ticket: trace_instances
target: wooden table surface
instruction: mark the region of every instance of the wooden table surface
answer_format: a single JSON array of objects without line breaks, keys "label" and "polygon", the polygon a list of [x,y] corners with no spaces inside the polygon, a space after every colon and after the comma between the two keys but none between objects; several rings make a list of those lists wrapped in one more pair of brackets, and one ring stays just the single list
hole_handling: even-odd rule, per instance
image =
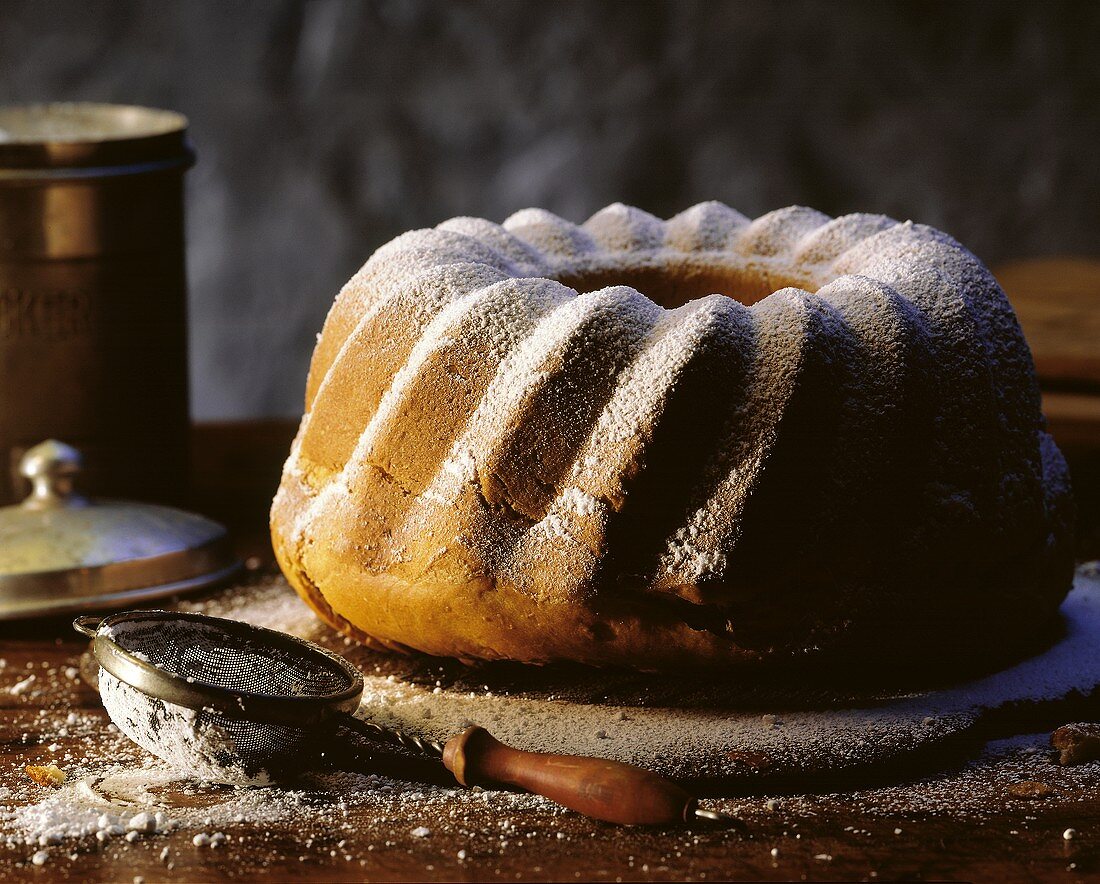
[{"label": "wooden table surface", "polygon": [[[148,757],[110,729],[96,692],[76,675],[85,647],[64,619],[0,625],[0,866],[0,879],[105,881],[216,880],[493,880],[956,879],[993,881],[1100,880],[1100,761],[1070,769],[1054,764],[1040,734],[993,746],[985,758],[943,758],[943,769],[917,784],[871,786],[843,794],[720,798],[711,803],[745,818],[744,831],[703,824],[659,830],[626,829],[589,821],[538,800],[494,793],[474,793],[363,776],[338,795],[325,783],[294,787],[298,813],[270,820],[264,804],[281,805],[276,793],[252,795],[240,822],[196,819],[194,808],[227,802],[224,790],[162,786],[155,796],[159,806],[190,820],[171,832],[134,839],[85,837],[49,845],[27,844],[15,837],[27,827],[10,815],[50,797],[50,789],[29,783],[23,766],[55,760],[78,776],[92,778],[98,765],[143,764]],[[1052,429],[1068,454],[1083,496],[1083,549],[1089,551],[1100,511],[1094,491],[1100,486],[1100,360],[1079,331],[1094,332],[1100,293],[1100,263],[1052,264],[1037,262],[997,269],[1035,347]],[[227,522],[257,573],[271,567],[263,518],[294,428],[290,421],[196,427],[193,506]],[[1013,782],[1042,781],[1053,791],[1033,801],[1013,794]],[[218,849],[193,845],[192,837],[217,825],[230,839]],[[1064,282],[1059,308],[1041,297],[1053,278]],[[40,866],[30,858],[41,849],[47,855]],[[32,673],[31,689],[17,688]]]},{"label": "wooden table surface", "polygon": [[[112,729],[96,692],[81,675],[89,673],[86,646],[63,619],[0,626],[3,662],[0,678],[0,879],[53,881],[360,880],[891,880],[903,878],[1001,881],[1096,880],[1100,873],[1100,761],[1067,767],[1056,764],[1045,732],[989,743],[984,753],[944,754],[924,778],[899,784],[866,782],[842,793],[775,794],[746,789],[746,794],[703,798],[703,806],[734,814],[744,822],[742,829],[704,823],[660,829],[631,829],[593,822],[533,796],[467,790],[407,781],[385,760],[375,760],[350,780],[318,775],[287,786],[241,791],[166,778],[165,768]],[[25,836],[45,829],[17,816],[22,808],[40,808],[59,791],[30,782],[25,765],[56,763],[87,791],[79,806],[94,798],[122,821],[141,811],[161,811],[178,823],[168,832],[99,842],[91,830],[54,844],[27,843]],[[194,836],[219,831],[229,837],[220,847],[195,846]],[[1016,793],[1020,783],[1039,783],[1050,793],[1033,799]],[[230,588],[187,601],[206,606],[238,590]],[[1088,709],[1100,718],[1100,696]],[[245,580],[261,580],[263,568]]]}]

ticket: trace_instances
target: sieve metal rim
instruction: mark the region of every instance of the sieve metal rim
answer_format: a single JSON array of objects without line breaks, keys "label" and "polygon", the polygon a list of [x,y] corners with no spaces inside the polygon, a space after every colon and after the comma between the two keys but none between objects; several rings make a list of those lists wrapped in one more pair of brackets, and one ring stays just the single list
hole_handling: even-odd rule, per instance
[{"label": "sieve metal rim", "polygon": [[[158,610],[123,611],[103,618],[93,615],[78,616],[72,623],[76,631],[92,639],[92,652],[100,666],[120,681],[149,696],[193,710],[213,710],[231,716],[261,723],[312,726],[341,713],[352,713],[358,708],[365,685],[361,673],[342,657],[306,640],[277,631],[234,620],[196,613]],[[177,622],[183,620],[214,625],[231,633],[286,649],[298,656],[321,656],[341,670],[349,678],[349,686],[341,691],[315,696],[272,695],[224,688],[194,681],[167,671],[129,652],[103,631],[119,623],[157,620]]]}]

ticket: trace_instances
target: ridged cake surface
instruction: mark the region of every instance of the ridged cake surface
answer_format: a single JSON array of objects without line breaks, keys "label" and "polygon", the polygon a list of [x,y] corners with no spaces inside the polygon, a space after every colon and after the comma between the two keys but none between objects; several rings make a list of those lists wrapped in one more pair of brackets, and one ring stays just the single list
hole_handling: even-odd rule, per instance
[{"label": "ridged cake surface", "polygon": [[520,211],[501,225],[466,217],[402,235],[378,250],[339,294],[317,343],[307,385],[306,410],[273,506],[272,531],[277,558],[289,580],[326,620],[368,642],[467,659],[566,660],[654,669],[784,658],[836,647],[881,654],[898,641],[926,642],[946,654],[972,630],[1018,627],[1055,610],[1071,582],[1071,507],[1064,461],[1044,429],[1031,357],[1009,304],[985,266],[949,236],[925,226],[865,213],[834,218],[796,206],[750,220],[720,203],[703,203],[667,221],[617,203],[577,226],[539,208]]}]

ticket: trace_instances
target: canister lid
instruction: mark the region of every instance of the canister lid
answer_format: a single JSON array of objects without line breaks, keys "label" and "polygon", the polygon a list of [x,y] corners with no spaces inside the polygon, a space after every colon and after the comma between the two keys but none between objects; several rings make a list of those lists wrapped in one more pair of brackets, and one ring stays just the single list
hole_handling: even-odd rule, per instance
[{"label": "canister lid", "polygon": [[53,169],[52,177],[79,177],[83,174],[131,173],[162,168],[185,168],[193,162],[194,155],[187,138],[188,118],[173,111],[128,105],[79,102],[38,104],[18,106],[0,106],[0,179],[35,177]]},{"label": "canister lid", "polygon": [[170,595],[213,584],[228,577],[240,566],[232,554],[225,528],[210,519],[170,507],[126,501],[85,499],[76,491],[74,481],[83,463],[79,451],[52,439],[26,451],[19,468],[32,485],[32,492],[21,504],[0,508],[0,620],[112,607]]}]

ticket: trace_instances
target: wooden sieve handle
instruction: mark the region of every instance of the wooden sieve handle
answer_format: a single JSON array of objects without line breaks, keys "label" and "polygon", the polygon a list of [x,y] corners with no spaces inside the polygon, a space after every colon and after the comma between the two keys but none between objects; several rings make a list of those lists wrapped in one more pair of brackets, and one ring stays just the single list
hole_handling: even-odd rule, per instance
[{"label": "wooden sieve handle", "polygon": [[443,763],[462,785],[506,784],[545,796],[564,806],[596,819],[627,825],[663,825],[683,823],[695,814],[696,800],[681,787],[649,771],[619,762],[595,758],[547,754],[518,750],[502,744],[481,727],[473,726],[448,741],[444,749]]}]

